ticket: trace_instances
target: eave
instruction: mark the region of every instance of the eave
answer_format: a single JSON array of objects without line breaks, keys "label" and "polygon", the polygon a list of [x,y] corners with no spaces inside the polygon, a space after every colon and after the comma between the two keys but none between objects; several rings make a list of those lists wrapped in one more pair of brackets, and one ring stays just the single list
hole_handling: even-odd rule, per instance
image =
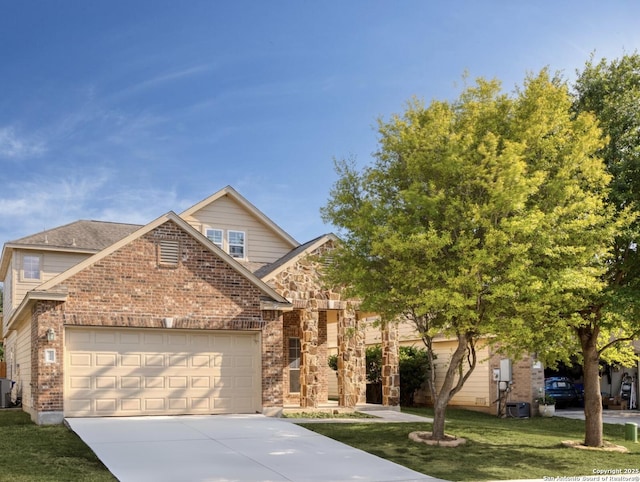
[{"label": "eave", "polygon": [[[50,291],[34,290],[27,292],[25,297],[17,308],[12,314],[7,324],[7,331],[11,331],[16,322],[31,303],[37,301],[54,301],[63,302],[67,301],[68,294],[65,288],[60,290]],[[6,333],[2,334],[6,336]]]}]

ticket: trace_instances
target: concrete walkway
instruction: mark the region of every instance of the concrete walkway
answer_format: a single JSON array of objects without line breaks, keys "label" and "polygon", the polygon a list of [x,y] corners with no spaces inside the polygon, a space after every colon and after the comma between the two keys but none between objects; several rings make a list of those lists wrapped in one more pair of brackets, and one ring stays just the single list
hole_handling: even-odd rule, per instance
[{"label": "concrete walkway", "polygon": [[[640,411],[636,410],[605,410],[603,412],[603,423],[612,424],[636,423],[640,428]],[[585,420],[583,419],[585,418],[583,409],[556,409],[555,415],[560,417]]]},{"label": "concrete walkway", "polygon": [[[94,452],[120,482],[263,481],[307,481],[311,482],[344,481],[432,481],[436,479],[328,438],[291,423],[295,419],[279,419],[256,415],[212,415],[202,416],[92,418],[68,418],[65,422]],[[409,421],[403,413],[394,412],[382,414],[396,421]]]}]

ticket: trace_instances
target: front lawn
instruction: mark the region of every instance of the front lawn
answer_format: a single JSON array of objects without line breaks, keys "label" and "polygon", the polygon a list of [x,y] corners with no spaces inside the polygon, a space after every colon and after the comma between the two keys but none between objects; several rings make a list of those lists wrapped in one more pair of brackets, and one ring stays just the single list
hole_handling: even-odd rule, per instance
[{"label": "front lawn", "polygon": [[[615,469],[640,470],[640,445],[624,441],[624,425],[604,425],[605,440],[629,448],[628,454],[572,449],[561,445],[562,440],[584,440],[584,422],[560,417],[548,418],[536,417],[529,419],[500,419],[494,416],[463,410],[448,410],[446,432],[467,439],[467,444],[456,448],[433,447],[409,441],[408,434],[413,431],[430,431],[431,423],[382,423],[300,424],[306,428],[431,476],[452,481],[470,481],[543,478],[565,476],[594,475],[594,470]],[[425,409],[405,409],[410,413],[432,417],[432,411]]]},{"label": "front lawn", "polygon": [[21,411],[1,410],[0,415],[0,481],[20,482],[59,481],[89,481],[94,482],[107,481],[112,482],[116,480],[95,455],[76,435],[62,425],[38,426],[32,423],[28,414]]}]

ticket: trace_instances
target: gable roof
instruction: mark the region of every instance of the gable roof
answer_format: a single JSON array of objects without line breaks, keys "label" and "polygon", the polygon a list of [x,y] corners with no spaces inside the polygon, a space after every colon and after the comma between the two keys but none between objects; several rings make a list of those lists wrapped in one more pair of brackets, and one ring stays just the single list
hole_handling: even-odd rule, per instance
[{"label": "gable roof", "polygon": [[274,301],[282,303],[288,303],[288,301],[259,279],[246,268],[232,257],[214,244],[180,217],[173,212],[169,212],[137,230],[131,234],[104,249],[95,255],[75,265],[71,268],[37,287],[34,291],[46,291],[54,287],[70,277],[97,262],[126,245],[155,229],[168,221],[172,221],[207,248],[228,263],[234,270],[247,279],[263,293]]},{"label": "gable roof", "polygon": [[293,247],[298,246],[299,243],[267,216],[240,194],[231,186],[226,187],[194,205],[181,213],[179,217],[188,217],[212,203],[221,198],[227,196],[238,203],[272,231],[288,243]]},{"label": "gable roof", "polygon": [[258,277],[263,280],[273,277],[297,261],[298,259],[311,253],[323,245],[330,241],[339,242],[339,238],[334,233],[329,233],[320,236],[305,243],[292,250],[288,253],[276,261],[260,268],[253,273]]},{"label": "gable roof", "polygon": [[16,249],[31,249],[41,251],[50,251],[91,254],[96,253],[129,235],[141,227],[141,225],[87,220],[80,220],[74,222],[11,241],[7,242],[3,247],[0,270],[0,278],[4,279],[12,255],[12,251]]},{"label": "gable roof", "polygon": [[231,256],[215,245],[174,212],[169,212],[114,243],[101,251],[75,265],[66,271],[45,282],[29,292],[20,305],[12,314],[7,326],[9,329],[19,317],[21,313],[32,300],[54,300],[63,301],[67,298],[65,291],[61,285],[67,279],[101,260],[126,245],[141,237],[165,223],[169,221],[173,222],[212,252],[221,258],[232,268],[262,292],[267,299],[262,301],[266,309],[287,309],[291,307],[290,303]]}]

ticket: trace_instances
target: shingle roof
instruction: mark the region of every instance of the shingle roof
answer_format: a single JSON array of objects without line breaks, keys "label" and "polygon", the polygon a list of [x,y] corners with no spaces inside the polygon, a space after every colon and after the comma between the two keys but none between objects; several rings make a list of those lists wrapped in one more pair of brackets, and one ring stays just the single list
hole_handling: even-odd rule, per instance
[{"label": "shingle roof", "polygon": [[299,255],[319,240],[327,235],[325,234],[311,240],[295,248],[282,257],[276,261],[270,264],[264,266],[255,271],[254,273],[258,278],[263,279],[267,276],[274,271]]},{"label": "shingle roof", "polygon": [[78,249],[85,250],[99,251],[126,237],[141,227],[141,225],[85,220],[80,220],[75,222],[11,241],[7,244],[16,245],[35,246]]}]

